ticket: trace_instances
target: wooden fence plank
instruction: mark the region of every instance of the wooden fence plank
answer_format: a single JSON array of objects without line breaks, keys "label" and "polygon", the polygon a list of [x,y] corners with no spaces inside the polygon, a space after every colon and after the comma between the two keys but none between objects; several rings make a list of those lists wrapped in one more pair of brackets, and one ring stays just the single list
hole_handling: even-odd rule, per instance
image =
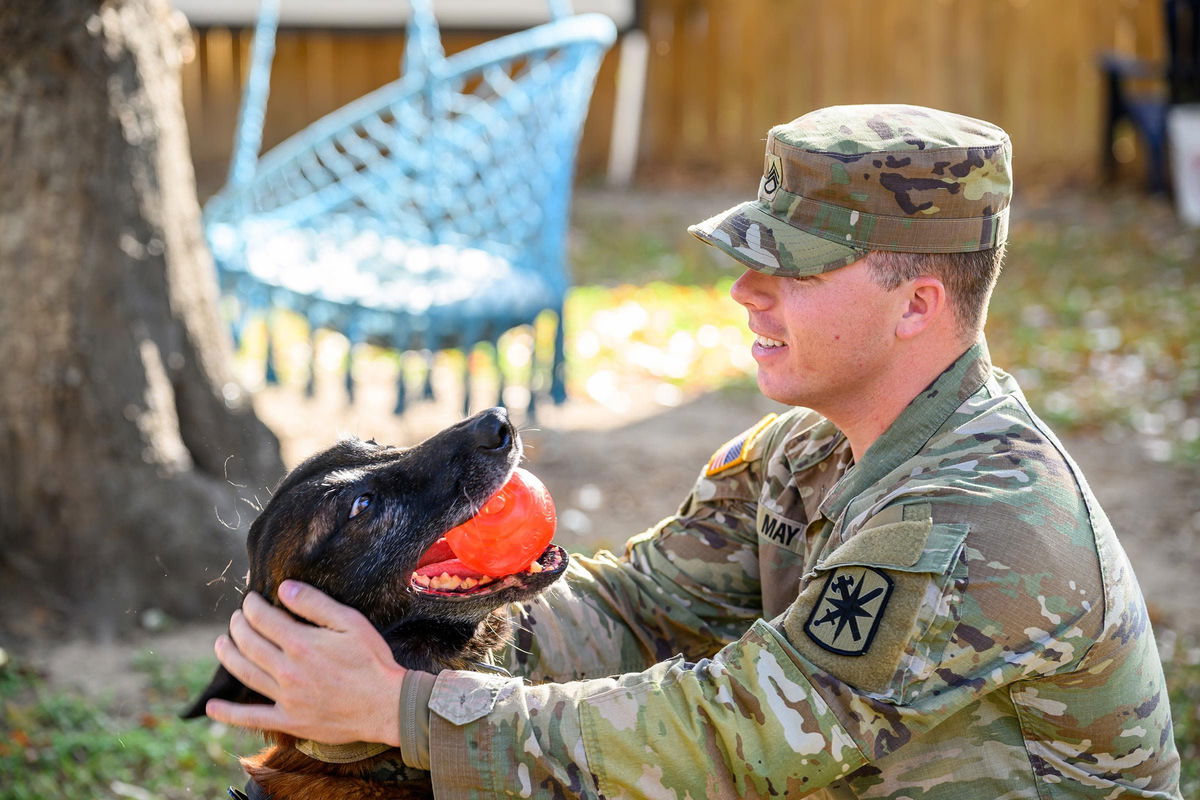
[{"label": "wooden fence plank", "polygon": [[[667,176],[746,178],[758,170],[763,137],[770,126],[824,105],[864,102],[908,102],[936,106],[995,121],[1009,129],[1017,146],[1020,180],[1095,175],[1099,156],[1103,90],[1096,65],[1098,52],[1115,49],[1139,57],[1160,58],[1163,50],[1160,2],[1152,0],[794,0],[644,0],[650,50],[638,176],[657,181]],[[264,142],[275,143],[333,109],[396,77],[404,40],[401,34],[293,30],[280,33]],[[198,174],[222,175],[230,148],[247,55],[248,31],[209,29],[195,34],[196,56],[183,70],[183,94]],[[614,51],[605,59],[581,144],[580,165],[584,174],[602,172],[607,158],[617,57]],[[445,38],[448,53],[482,42],[486,35],[449,33]],[[216,187],[210,179],[201,179],[202,194]]]}]

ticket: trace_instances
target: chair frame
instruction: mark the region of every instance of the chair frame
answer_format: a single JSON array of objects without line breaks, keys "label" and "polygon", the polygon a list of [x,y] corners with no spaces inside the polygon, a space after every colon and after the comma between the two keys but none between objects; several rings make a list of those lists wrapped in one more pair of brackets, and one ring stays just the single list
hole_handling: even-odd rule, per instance
[{"label": "chair frame", "polygon": [[[318,120],[259,158],[278,12],[278,0],[262,0],[227,183],[205,206],[205,226],[223,290],[237,299],[234,315],[235,340],[251,317],[280,306],[304,314],[312,328],[339,329],[354,344],[368,341],[401,351],[423,350],[431,367],[433,351],[456,348],[468,353],[478,343],[495,345],[500,334],[514,327],[532,324],[543,310],[555,312],[554,353],[550,368],[550,394],[555,403],[565,400],[563,304],[570,277],[565,255],[570,193],[578,140],[600,60],[617,36],[613,21],[600,14],[570,15],[570,2],[550,0],[551,22],[445,57],[430,0],[413,0],[401,77]],[[318,291],[307,292],[263,277],[252,269],[253,249],[264,231],[321,237],[350,224],[434,253],[467,253],[509,264],[515,288],[480,282],[473,297],[420,310]],[[535,413],[537,354],[531,360],[529,414]],[[464,413],[470,405],[470,357],[464,375]],[[396,413],[404,411],[406,391],[402,375],[397,391]],[[519,161],[516,146],[530,143],[533,160]],[[486,149],[494,139],[510,149],[500,154]],[[273,356],[268,348],[267,379],[274,379]],[[512,209],[518,197],[526,203],[515,218]],[[351,363],[347,365],[347,390],[353,392]],[[433,395],[427,371],[424,395]]]}]

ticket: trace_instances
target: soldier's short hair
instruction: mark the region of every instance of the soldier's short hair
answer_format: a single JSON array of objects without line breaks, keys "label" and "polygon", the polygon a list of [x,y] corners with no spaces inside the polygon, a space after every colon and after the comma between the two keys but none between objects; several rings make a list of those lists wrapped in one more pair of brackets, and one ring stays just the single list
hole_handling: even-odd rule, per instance
[{"label": "soldier's short hair", "polygon": [[936,276],[947,287],[950,304],[956,318],[960,335],[965,339],[973,339],[984,325],[990,296],[1000,272],[1005,253],[1005,244],[1001,243],[993,248],[971,252],[951,253],[915,253],[871,250],[866,259],[874,280],[884,289],[893,290],[906,281],[924,275]]}]

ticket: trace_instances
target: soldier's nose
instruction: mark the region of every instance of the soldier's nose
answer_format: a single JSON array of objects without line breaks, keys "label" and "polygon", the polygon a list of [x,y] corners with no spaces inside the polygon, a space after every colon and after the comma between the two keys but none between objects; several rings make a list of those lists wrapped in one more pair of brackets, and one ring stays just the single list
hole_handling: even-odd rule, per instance
[{"label": "soldier's nose", "polygon": [[748,268],[733,284],[730,289],[730,296],[737,302],[748,309],[758,310],[767,306],[768,300],[763,291],[763,279],[770,277]]}]

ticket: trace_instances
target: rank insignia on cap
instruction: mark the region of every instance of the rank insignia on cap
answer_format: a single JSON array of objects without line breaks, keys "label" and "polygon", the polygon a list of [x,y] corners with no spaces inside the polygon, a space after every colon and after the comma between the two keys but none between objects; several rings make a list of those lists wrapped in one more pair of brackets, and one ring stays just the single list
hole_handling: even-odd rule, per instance
[{"label": "rank insignia on cap", "polygon": [[866,566],[848,566],[835,569],[826,580],[818,600],[809,616],[804,629],[809,638],[825,650],[845,656],[858,656],[866,653],[875,636],[893,588],[893,580],[882,571]]},{"label": "rank insignia on cap", "polygon": [[761,188],[761,192],[767,199],[771,199],[781,186],[782,180],[782,162],[779,156],[769,152],[766,157],[768,162],[766,171],[762,180]]},{"label": "rank insignia on cap", "polygon": [[748,430],[728,441],[717,450],[710,459],[705,470],[705,476],[710,477],[744,463],[753,458],[753,446],[761,433],[778,415],[773,413],[766,416]]}]

